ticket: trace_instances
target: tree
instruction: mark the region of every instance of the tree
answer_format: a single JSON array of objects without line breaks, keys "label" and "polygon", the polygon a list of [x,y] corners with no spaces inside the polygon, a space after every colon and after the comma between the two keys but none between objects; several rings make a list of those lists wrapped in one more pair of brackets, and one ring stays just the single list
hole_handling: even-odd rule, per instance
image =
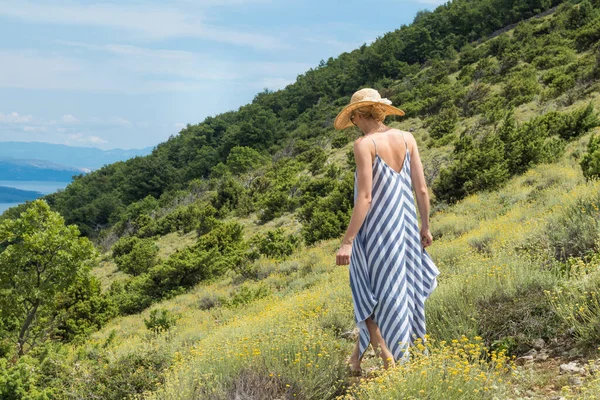
[{"label": "tree", "polygon": [[227,165],[233,174],[239,175],[258,168],[266,163],[266,158],[262,156],[259,152],[252,148],[244,146],[234,146],[231,150],[227,158]]},{"label": "tree", "polygon": [[53,212],[44,200],[36,200],[16,219],[3,221],[0,226],[0,317],[6,328],[0,335],[16,346],[18,356],[22,356],[37,343],[49,338],[56,330],[55,318],[56,314],[54,297],[59,293],[71,287],[76,281],[78,276],[87,274],[90,268],[85,262],[98,254],[89,239],[81,237],[78,228],[74,225],[65,226],[63,217],[58,212]]}]

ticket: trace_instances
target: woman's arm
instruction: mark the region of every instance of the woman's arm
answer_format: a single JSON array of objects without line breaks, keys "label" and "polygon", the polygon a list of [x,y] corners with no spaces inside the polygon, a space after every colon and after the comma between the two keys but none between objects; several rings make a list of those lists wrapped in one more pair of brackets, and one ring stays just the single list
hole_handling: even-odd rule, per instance
[{"label": "woman's arm", "polygon": [[[411,152],[411,161],[410,166],[412,183],[414,188],[421,221],[421,234],[422,244],[426,247],[430,245],[432,241],[431,233],[429,231],[429,224],[430,202],[429,195],[424,174],[423,168],[416,141],[410,133],[410,142],[413,144]],[[408,136],[405,132],[404,134]]]},{"label": "woman's arm", "polygon": [[349,263],[350,252],[349,249],[353,241],[364,221],[368,212],[371,203],[372,177],[372,154],[368,142],[362,137],[354,141],[354,154],[356,163],[357,183],[357,197],[353,209],[349,224],[342,242],[342,246],[338,252],[337,260],[338,264],[345,264]]}]

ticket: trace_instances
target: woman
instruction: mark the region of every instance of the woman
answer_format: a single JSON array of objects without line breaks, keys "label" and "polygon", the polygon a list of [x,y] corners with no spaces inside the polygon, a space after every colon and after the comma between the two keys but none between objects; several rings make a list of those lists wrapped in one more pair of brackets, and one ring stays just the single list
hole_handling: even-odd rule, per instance
[{"label": "woman", "polygon": [[[367,88],[358,91],[352,96],[350,104],[339,113],[334,123],[335,129],[343,129],[355,125],[365,134],[354,142],[354,152],[356,164],[354,194],[354,209],[345,235],[336,256],[337,265],[349,265],[355,320],[359,328],[359,337],[348,365],[353,375],[361,375],[360,363],[369,342],[382,359],[386,369],[400,359],[408,359],[408,347],[418,337],[425,340],[425,325],[424,302],[437,285],[438,269],[424,248],[433,243],[429,227],[429,197],[416,141],[410,133],[387,127],[383,122],[386,115],[404,115],[403,111],[391,105],[391,101],[382,98],[376,90]],[[412,188],[416,191],[421,224],[419,229]]]}]

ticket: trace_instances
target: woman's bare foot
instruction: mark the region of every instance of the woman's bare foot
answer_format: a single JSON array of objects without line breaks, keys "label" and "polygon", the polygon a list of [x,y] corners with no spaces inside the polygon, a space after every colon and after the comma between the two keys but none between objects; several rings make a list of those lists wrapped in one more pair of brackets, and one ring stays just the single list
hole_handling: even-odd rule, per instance
[{"label": "woman's bare foot", "polygon": [[382,354],[382,357],[385,370],[386,369],[393,368],[396,364],[394,360],[393,355],[390,353],[386,354]]},{"label": "woman's bare foot", "polygon": [[348,359],[347,363],[349,367],[351,374],[355,375],[360,375],[362,372],[361,365],[361,361],[356,358],[357,357],[352,356]]}]

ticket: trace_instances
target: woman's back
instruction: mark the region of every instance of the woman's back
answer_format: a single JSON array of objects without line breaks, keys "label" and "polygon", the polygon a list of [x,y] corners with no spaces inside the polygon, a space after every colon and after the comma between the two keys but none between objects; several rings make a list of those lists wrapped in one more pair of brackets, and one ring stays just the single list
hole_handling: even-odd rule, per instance
[{"label": "woman's back", "polygon": [[397,129],[390,129],[390,130],[369,135],[375,146],[373,153],[374,163],[377,155],[390,167],[397,172],[401,172],[407,152],[408,144],[403,132]]}]

